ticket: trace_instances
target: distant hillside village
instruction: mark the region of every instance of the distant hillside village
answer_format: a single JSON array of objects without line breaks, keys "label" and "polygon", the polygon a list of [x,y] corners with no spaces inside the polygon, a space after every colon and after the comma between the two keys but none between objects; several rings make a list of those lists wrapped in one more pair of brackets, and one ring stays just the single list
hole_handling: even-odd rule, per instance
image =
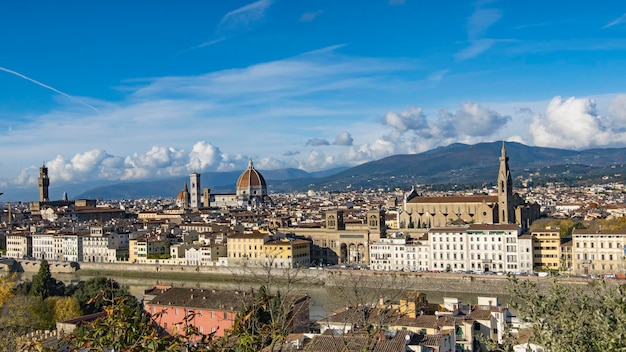
[{"label": "distant hillside village", "polygon": [[[572,199],[574,191],[570,190],[565,203],[559,203],[556,197],[566,197],[557,189],[514,191],[506,148],[503,142],[496,189],[466,194],[420,194],[415,188],[407,192],[355,191],[342,193],[268,194],[266,180],[251,162],[239,178],[233,194],[218,194],[200,186],[200,174],[194,172],[174,200],[140,200],[98,203],[94,200],[48,200],[49,181],[46,165],[40,168],[39,184],[40,198],[25,209],[11,203],[2,215],[1,244],[5,257],[56,262],[125,263],[143,264],[155,271],[158,267],[265,266],[288,268],[334,265],[380,271],[494,273],[532,274],[539,271],[558,270],[574,274],[601,275],[623,273],[626,230],[597,230],[575,229],[570,236],[562,236],[559,228],[531,228],[531,224],[549,211],[561,216],[577,213],[581,216],[623,217],[623,185],[620,192],[597,192],[593,201]],[[613,204],[599,205],[601,199],[614,199]]]}]

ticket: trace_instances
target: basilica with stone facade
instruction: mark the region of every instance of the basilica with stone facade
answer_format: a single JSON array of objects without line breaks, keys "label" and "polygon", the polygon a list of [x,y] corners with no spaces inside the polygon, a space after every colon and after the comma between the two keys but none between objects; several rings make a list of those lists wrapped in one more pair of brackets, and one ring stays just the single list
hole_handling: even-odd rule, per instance
[{"label": "basilica with stone facade", "polygon": [[503,142],[501,152],[499,170],[497,180],[497,193],[488,195],[430,197],[420,196],[414,189],[404,197],[403,209],[399,215],[400,228],[424,228],[439,227],[460,224],[478,224],[482,223],[497,224],[516,224],[527,230],[532,221],[540,217],[540,205],[533,203],[529,203],[513,191],[513,185],[505,145]]}]

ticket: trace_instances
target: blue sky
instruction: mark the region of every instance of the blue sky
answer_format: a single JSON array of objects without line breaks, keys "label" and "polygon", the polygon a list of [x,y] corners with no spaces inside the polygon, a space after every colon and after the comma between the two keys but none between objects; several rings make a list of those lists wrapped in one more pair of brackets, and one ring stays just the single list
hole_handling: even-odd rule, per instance
[{"label": "blue sky", "polygon": [[23,1],[0,4],[0,147],[0,191],[18,187],[35,187],[38,168],[45,161],[53,184],[103,180],[137,180],[219,170],[244,169],[250,157],[260,169],[295,167],[310,171],[357,164],[395,154],[416,153],[455,142],[472,143],[505,139],[533,145],[574,149],[626,146],[626,3],[615,1],[432,1],[392,0],[370,1],[333,0],[187,1]]}]

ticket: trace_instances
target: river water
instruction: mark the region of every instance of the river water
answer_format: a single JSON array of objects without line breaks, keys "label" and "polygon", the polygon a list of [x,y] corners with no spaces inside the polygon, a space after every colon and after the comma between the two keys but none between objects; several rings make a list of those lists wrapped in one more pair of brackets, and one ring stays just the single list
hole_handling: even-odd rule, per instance
[{"label": "river water", "polygon": [[[145,290],[149,289],[156,285],[171,285],[177,287],[182,287],[212,289],[251,290],[250,288],[258,289],[258,287],[253,287],[254,283],[248,282],[237,283],[233,281],[217,280],[178,280],[153,278],[149,277],[139,278],[111,275],[105,275],[128,289],[131,294],[141,300]],[[338,303],[334,293],[327,287],[323,285],[305,285],[297,288],[305,292],[311,297],[310,314],[311,320],[318,320],[329,314],[343,304]],[[444,297],[448,297],[459,298],[463,304],[477,304],[477,296],[486,296],[483,294],[461,292],[432,291],[418,290],[426,295],[429,303],[443,303]],[[97,276],[79,271],[72,273],[53,273],[53,277],[58,280],[62,281],[66,284],[74,284],[81,280],[87,280]],[[19,279],[24,280],[30,280],[35,273],[20,273]],[[501,295],[498,297],[501,304],[507,304],[510,297]],[[405,288],[408,290],[412,288]]]}]

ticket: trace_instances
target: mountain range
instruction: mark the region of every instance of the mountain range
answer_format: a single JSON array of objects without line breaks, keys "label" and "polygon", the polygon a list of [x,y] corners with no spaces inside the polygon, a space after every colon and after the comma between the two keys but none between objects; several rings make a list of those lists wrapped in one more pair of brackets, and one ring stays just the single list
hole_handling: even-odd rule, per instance
[{"label": "mountain range", "polygon": [[[259,170],[267,181],[269,193],[313,190],[332,191],[342,191],[350,189],[408,189],[417,184],[428,185],[433,188],[446,189],[488,186],[494,184],[497,175],[502,142],[493,142],[470,145],[457,143],[416,154],[391,156],[349,168],[338,168],[311,173],[298,169]],[[612,181],[626,182],[626,148],[587,149],[579,151],[529,146],[513,142],[506,142],[506,149],[513,178],[519,185],[523,179],[526,183],[543,184],[547,182],[564,182],[573,185]],[[101,183],[96,188],[89,184],[73,185],[73,191],[80,194],[73,198],[128,199],[164,197],[175,197],[189,179],[186,175],[173,178],[132,182]],[[210,188],[212,193],[234,193],[237,179],[243,170],[225,172],[204,172],[201,176],[201,186]]]}]

